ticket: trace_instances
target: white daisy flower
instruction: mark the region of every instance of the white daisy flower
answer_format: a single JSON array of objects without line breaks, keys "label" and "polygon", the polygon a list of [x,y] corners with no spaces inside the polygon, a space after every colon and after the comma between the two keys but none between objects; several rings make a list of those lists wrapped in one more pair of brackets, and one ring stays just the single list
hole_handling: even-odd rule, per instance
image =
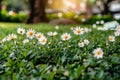
[{"label": "white daisy flower", "polygon": [[71,26],[70,30],[74,30],[73,26],[72,28]]},{"label": "white daisy flower", "polygon": [[94,57],[98,59],[99,58],[103,58],[103,54],[104,54],[103,50],[100,48],[98,48],[93,51],[94,55]]},{"label": "white daisy flower", "polygon": [[93,30],[91,29],[87,30],[90,32]]},{"label": "white daisy flower", "polygon": [[103,27],[103,31],[107,31],[108,29],[109,28]]},{"label": "white daisy flower", "polygon": [[115,30],[120,31],[120,25],[115,28],[117,29]]},{"label": "white daisy flower", "polygon": [[115,41],[115,37],[113,36],[109,36],[108,38],[110,42],[114,42]]},{"label": "white daisy flower", "polygon": [[119,31],[115,31],[117,32],[114,32],[115,37],[116,36],[120,36],[120,32]]},{"label": "white daisy flower", "polygon": [[86,18],[82,18],[82,22],[85,22],[86,20]]},{"label": "white daisy flower", "polygon": [[33,29],[29,29],[29,31],[28,29],[26,35],[27,33],[27,37],[30,37],[28,38],[33,39],[35,35],[35,31]]},{"label": "white daisy flower", "polygon": [[97,30],[102,30],[103,32],[103,27],[98,27]]},{"label": "white daisy flower", "polygon": [[21,35],[25,34],[25,29],[21,28],[18,28],[17,31],[18,34],[23,34]]},{"label": "white daisy flower", "polygon": [[72,37],[71,36],[69,33],[64,33],[61,37],[63,41],[68,40]]},{"label": "white daisy flower", "polygon": [[84,28],[85,33],[86,32],[89,32],[89,29],[88,28]]},{"label": "white daisy flower", "polygon": [[102,19],[100,23],[103,24],[104,24],[104,21]]},{"label": "white daisy flower", "polygon": [[97,30],[107,31],[108,29],[109,28],[103,27],[98,27]]},{"label": "white daisy flower", "polygon": [[94,25],[91,27],[96,28],[96,24],[92,24]]},{"label": "white daisy flower", "polygon": [[29,39],[24,39],[23,41],[24,45],[25,43],[29,43]]},{"label": "white daisy flower", "polygon": [[7,38],[8,41],[13,40],[17,38],[17,35],[12,33],[13,34],[9,34]]},{"label": "white daisy flower", "polygon": [[47,41],[47,38],[43,36],[43,38],[42,36],[39,40],[40,44],[45,45]]},{"label": "white daisy flower", "polygon": [[39,39],[45,35],[42,33],[37,33],[36,36],[37,39]]},{"label": "white daisy flower", "polygon": [[55,32],[48,32],[47,34],[52,37],[57,35],[59,33]]},{"label": "white daisy flower", "polygon": [[74,28],[73,32],[75,33],[73,34],[80,35],[84,33],[84,32],[83,28],[77,27],[75,28]]},{"label": "white daisy flower", "polygon": [[56,31],[53,33],[54,36],[58,34]]},{"label": "white daisy flower", "polygon": [[58,30],[59,28],[58,24],[57,26],[56,24],[55,29]]},{"label": "white daisy flower", "polygon": [[100,24],[100,22],[98,21],[96,21],[96,24]]},{"label": "white daisy flower", "polygon": [[7,38],[6,37],[2,39],[1,42],[3,43],[7,41]]},{"label": "white daisy flower", "polygon": [[80,42],[82,43],[78,43],[79,48],[80,47],[84,47],[84,42]]},{"label": "white daisy flower", "polygon": [[89,40],[85,39],[84,42],[84,44],[88,45],[90,42]]}]

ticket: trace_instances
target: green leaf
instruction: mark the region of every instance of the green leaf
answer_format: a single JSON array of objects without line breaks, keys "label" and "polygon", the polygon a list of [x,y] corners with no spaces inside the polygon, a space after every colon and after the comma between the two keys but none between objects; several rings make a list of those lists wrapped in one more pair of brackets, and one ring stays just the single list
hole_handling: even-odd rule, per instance
[{"label": "green leaf", "polygon": [[101,79],[102,79],[104,75],[104,71],[102,70],[101,70],[98,75],[98,78]]},{"label": "green leaf", "polygon": [[31,68],[34,68],[34,64],[32,62],[28,63],[30,64]]}]

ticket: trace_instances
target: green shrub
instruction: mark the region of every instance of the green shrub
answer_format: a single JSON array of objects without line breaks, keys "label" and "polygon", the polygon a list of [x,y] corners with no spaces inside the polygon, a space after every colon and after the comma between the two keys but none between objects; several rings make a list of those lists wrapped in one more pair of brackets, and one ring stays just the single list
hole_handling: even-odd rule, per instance
[{"label": "green shrub", "polygon": [[[108,14],[109,15],[101,15],[103,16],[96,15],[92,15],[92,17],[88,19],[86,19],[84,14],[76,14],[72,12],[68,12],[66,13],[60,12],[62,13],[58,13],[46,14],[46,16],[51,20],[61,18],[66,18],[74,20],[79,23],[84,24],[93,24],[97,22],[95,21],[101,21],[102,20],[106,22],[112,21],[115,20],[112,16]],[[28,16],[23,12],[16,13],[12,15],[9,15],[7,11],[3,10],[2,13],[1,21],[8,22],[25,22],[27,20]],[[82,19],[85,19],[85,21],[82,21]],[[120,22],[120,20],[117,21]]]},{"label": "green shrub", "polygon": [[1,16],[2,14],[1,19],[1,21],[6,22],[25,22],[27,19],[27,15],[21,12],[17,13],[19,14],[15,13],[11,15],[5,10],[2,10]]}]

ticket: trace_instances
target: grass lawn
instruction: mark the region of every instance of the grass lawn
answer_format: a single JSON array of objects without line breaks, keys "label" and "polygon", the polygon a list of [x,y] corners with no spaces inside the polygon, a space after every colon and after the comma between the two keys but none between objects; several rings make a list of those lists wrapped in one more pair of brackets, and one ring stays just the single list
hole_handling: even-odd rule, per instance
[{"label": "grass lawn", "polygon": [[[44,23],[38,24],[31,24],[17,23],[0,23],[0,34],[2,34],[0,37],[0,39],[6,35],[10,33],[12,33],[16,32],[18,27],[22,27],[26,29],[27,29],[31,28],[36,30],[37,31],[45,33],[49,31],[55,31],[55,26],[53,25],[48,24]],[[60,33],[64,31],[67,31],[71,28],[69,27],[73,25],[60,25],[61,27],[60,26],[59,31]]]},{"label": "grass lawn", "polygon": [[[110,30],[104,29],[102,26],[102,30],[98,30],[99,26],[95,28],[92,27],[92,25],[59,25],[58,29],[56,29],[55,25],[45,24],[47,23],[35,24],[29,24],[19,23],[0,23],[0,40],[2,40],[0,44],[0,79],[2,79],[25,80],[23,79],[31,80],[38,79],[38,80],[42,79],[49,80],[79,80],[119,80],[120,78],[120,34],[119,30]],[[24,33],[27,33],[22,35],[22,34],[17,32],[18,27],[19,28],[24,28],[26,32]],[[39,32],[42,33],[42,37],[38,39],[38,36],[36,39],[35,35]],[[50,32],[56,32],[54,31],[58,32],[54,35],[53,33],[47,33]],[[30,29],[33,29],[33,33],[30,32]],[[4,37],[6,40],[2,41]],[[35,34],[34,36],[34,32],[35,30]]]},{"label": "grass lawn", "polygon": [[2,34],[0,38],[5,36],[6,35],[10,33],[12,33],[16,32],[16,31],[18,27],[22,27],[26,29],[31,28],[36,30],[37,31],[46,32],[50,30],[53,30],[54,29],[53,25],[43,24],[45,23],[37,24],[29,24],[31,25],[27,24],[29,25],[22,23],[0,23],[0,34]]},{"label": "grass lawn", "polygon": [[[11,33],[17,33],[17,28],[21,27],[26,29],[30,29],[30,28],[34,29],[34,30],[39,32],[46,33],[50,31],[56,31],[55,26],[56,25],[45,24],[47,23],[35,24],[31,24],[17,23],[1,23],[0,21],[0,34],[3,34],[0,36],[0,40],[1,39],[7,35]],[[73,27],[79,26],[83,27],[92,28],[92,25],[58,25],[60,26],[59,29],[60,30],[57,30],[60,34],[64,32],[70,32],[70,28]],[[103,34],[101,32],[98,32],[98,34],[102,34],[103,36],[106,36],[112,32],[107,32],[107,34],[105,33]],[[90,33],[92,34],[90,35],[95,35],[96,34],[97,36],[97,33]]]}]

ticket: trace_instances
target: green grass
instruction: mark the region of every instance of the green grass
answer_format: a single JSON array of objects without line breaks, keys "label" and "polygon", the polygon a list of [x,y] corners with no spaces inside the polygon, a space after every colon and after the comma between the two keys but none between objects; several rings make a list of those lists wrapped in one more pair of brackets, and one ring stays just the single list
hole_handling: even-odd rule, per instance
[{"label": "green grass", "polygon": [[[31,24],[17,23],[0,23],[0,34],[2,34],[0,37],[1,38],[10,33],[15,33],[18,27],[22,27],[26,29],[27,29],[31,28],[36,30],[37,31],[45,33],[46,32],[51,31],[55,31],[55,27],[54,29],[55,25],[46,24],[46,23],[35,24]],[[61,26],[59,32],[61,32],[65,30],[65,31],[69,29],[71,25],[59,25]]]},{"label": "green grass", "polygon": [[[0,43],[0,79],[21,80],[28,79],[26,80],[32,79],[30,80],[36,79],[41,80],[39,79],[52,80],[70,80],[68,79],[75,80],[79,80],[77,79],[84,80],[119,80],[120,78],[120,36],[115,37],[115,41],[111,43],[108,39],[109,35],[114,35],[114,31],[109,30],[105,31],[100,31],[96,29],[93,29],[91,25],[59,25],[61,29],[55,30],[55,25],[45,24],[47,23],[34,24],[14,23],[0,23],[0,31],[1,37],[0,35],[0,40],[5,37],[12,33],[16,34],[18,38],[14,40],[4,42],[6,43]],[[27,30],[31,28],[35,30],[37,32],[42,32],[47,38],[47,42],[45,45],[41,45],[37,39],[36,38],[32,39],[27,38],[30,40],[30,42],[26,44],[23,44],[22,41],[28,37],[25,36],[27,35],[23,35],[17,34],[17,27],[18,28],[21,27]],[[75,27],[77,26],[86,27],[92,29],[92,31],[79,36],[74,34],[72,30],[71,31],[71,27]],[[93,52],[96,48],[100,48],[102,49],[104,53],[103,58],[97,59],[94,56]],[[61,38],[61,35],[66,32],[71,34],[71,39],[67,41],[63,41]],[[80,42],[84,42],[82,41],[86,39],[90,40],[90,44],[83,47],[79,47],[78,44]],[[50,31],[57,31],[59,34],[53,37],[48,36],[46,33]]]},{"label": "green grass", "polygon": [[[4,36],[6,36],[11,33],[16,33],[17,32],[17,28],[22,27],[26,29],[30,29],[31,28],[39,32],[47,33],[49,31],[57,31],[55,29],[55,25],[48,24],[44,23],[36,24],[31,24],[17,23],[0,23],[0,34],[2,34],[0,37],[1,40]],[[92,26],[90,25],[58,25],[60,26],[58,32],[61,33],[65,32],[69,32],[71,27],[75,27],[78,26],[92,28]],[[103,35],[107,35],[108,34],[112,32],[110,32],[108,33],[107,31],[107,34],[103,34]],[[93,33],[96,34],[98,33]],[[100,33],[101,35],[101,32]],[[99,36],[99,33],[98,34]]]}]

